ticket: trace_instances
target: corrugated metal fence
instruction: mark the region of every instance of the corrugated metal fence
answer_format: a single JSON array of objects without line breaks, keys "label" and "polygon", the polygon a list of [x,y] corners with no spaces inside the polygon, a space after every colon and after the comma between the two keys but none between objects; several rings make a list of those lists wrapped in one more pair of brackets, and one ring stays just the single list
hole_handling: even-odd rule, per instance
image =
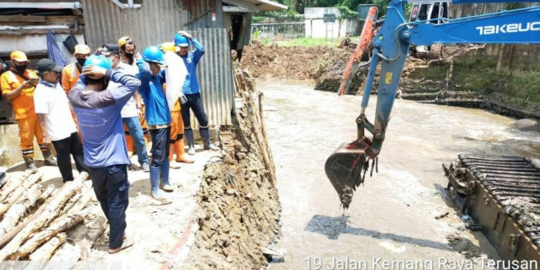
[{"label": "corrugated metal fence", "polygon": [[116,43],[119,38],[123,36],[131,36],[140,51],[147,46],[173,40],[176,31],[188,29],[184,24],[187,20],[187,12],[179,7],[177,2],[173,0],[149,0],[143,1],[142,8],[137,10],[131,9],[121,9],[109,0],[82,0],[85,25],[85,34],[88,45],[93,49],[106,43]]},{"label": "corrugated metal fence", "polygon": [[[207,112],[210,125],[231,125],[231,113],[234,103],[234,90],[231,54],[229,37],[226,29],[221,29],[201,29],[191,32],[193,36],[197,38],[205,48],[205,53],[198,66],[198,76],[201,88],[201,95]],[[192,128],[198,128],[197,122],[192,114]]]}]

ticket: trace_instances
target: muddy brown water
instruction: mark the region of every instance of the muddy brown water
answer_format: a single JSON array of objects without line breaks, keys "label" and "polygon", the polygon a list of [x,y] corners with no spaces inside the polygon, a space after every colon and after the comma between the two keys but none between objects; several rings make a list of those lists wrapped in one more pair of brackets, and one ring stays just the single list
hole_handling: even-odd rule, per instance
[{"label": "muddy brown water", "polygon": [[[418,267],[409,269],[481,269],[479,260],[471,261],[449,247],[446,237],[450,234],[457,232],[467,237],[489,257],[497,258],[481,234],[464,231],[455,211],[444,202],[444,188],[447,183],[441,167],[441,163],[449,163],[462,153],[480,153],[504,155],[518,155],[540,160],[540,133],[535,131],[522,131],[511,125],[516,120],[481,110],[420,104],[413,101],[396,100],[386,138],[379,160],[379,173],[367,179],[365,185],[356,192],[346,218],[342,216],[337,195],[324,173],[324,164],[327,158],[341,143],[353,140],[356,135],[355,119],[360,111],[361,96],[338,97],[335,93],[314,91],[313,86],[305,82],[280,82],[261,82],[258,86],[265,94],[265,122],[277,171],[279,193],[282,206],[282,238],[276,247],[287,251],[284,262],[271,264],[270,269],[407,269],[405,263],[414,264]],[[372,97],[367,113],[372,120],[376,99]],[[440,219],[434,217],[446,212],[451,213],[448,217]],[[376,268],[388,263],[392,268]]]}]

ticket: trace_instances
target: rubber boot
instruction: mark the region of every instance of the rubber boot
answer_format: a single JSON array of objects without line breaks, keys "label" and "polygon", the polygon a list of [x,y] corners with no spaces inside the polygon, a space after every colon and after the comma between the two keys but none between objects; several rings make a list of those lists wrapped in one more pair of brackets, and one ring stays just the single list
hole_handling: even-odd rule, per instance
[{"label": "rubber boot", "polygon": [[161,167],[150,166],[150,173],[151,191],[152,197],[157,200],[166,200],[166,199],[159,188],[160,182]]},{"label": "rubber boot", "polygon": [[187,163],[194,163],[194,160],[189,157],[185,152],[184,145],[184,140],[183,139],[177,140],[174,145],[174,147],[176,154],[176,162]]},{"label": "rubber boot", "polygon": [[172,192],[174,190],[169,181],[169,177],[170,161],[167,159],[165,159],[161,167],[161,175],[160,188],[163,190],[168,192]]},{"label": "rubber boot", "polygon": [[28,169],[34,173],[38,171],[38,169],[35,164],[32,157],[23,157],[23,158]]},{"label": "rubber boot", "polygon": [[193,136],[193,130],[191,129],[187,129],[186,131],[185,129],[185,134],[184,134],[188,142],[188,154],[191,155],[195,155],[194,141]]},{"label": "rubber boot", "polygon": [[203,141],[205,151],[206,150],[218,151],[220,149],[211,143],[210,138],[209,130],[207,129],[200,129],[200,134]]},{"label": "rubber boot", "polygon": [[174,161],[174,144],[170,144],[170,151],[168,159],[170,164],[170,168],[175,169],[180,169],[181,167],[180,165],[175,162]]},{"label": "rubber boot", "polygon": [[57,163],[55,159],[54,159],[50,150],[47,150],[42,152],[44,157],[44,164],[47,166],[57,166]]}]

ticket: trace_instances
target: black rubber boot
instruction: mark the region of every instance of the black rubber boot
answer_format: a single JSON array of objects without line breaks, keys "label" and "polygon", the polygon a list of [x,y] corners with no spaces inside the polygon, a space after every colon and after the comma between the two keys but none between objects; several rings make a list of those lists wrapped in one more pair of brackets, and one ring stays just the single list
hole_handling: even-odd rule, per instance
[{"label": "black rubber boot", "polygon": [[30,171],[34,172],[34,173],[38,171],[38,169],[35,164],[32,157],[23,157],[25,163],[27,167]]},{"label": "black rubber boot", "polygon": [[53,157],[50,150],[47,150],[42,152],[44,157],[44,164],[47,166],[57,166],[57,162]]}]

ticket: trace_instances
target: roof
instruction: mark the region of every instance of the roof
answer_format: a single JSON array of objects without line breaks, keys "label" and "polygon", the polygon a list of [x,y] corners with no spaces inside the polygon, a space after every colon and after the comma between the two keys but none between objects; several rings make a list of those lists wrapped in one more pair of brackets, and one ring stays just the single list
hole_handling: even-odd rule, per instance
[{"label": "roof", "polygon": [[250,12],[271,11],[275,11],[286,10],[289,8],[285,5],[279,4],[279,3],[268,0],[223,0],[224,3],[235,5],[246,9]]}]

